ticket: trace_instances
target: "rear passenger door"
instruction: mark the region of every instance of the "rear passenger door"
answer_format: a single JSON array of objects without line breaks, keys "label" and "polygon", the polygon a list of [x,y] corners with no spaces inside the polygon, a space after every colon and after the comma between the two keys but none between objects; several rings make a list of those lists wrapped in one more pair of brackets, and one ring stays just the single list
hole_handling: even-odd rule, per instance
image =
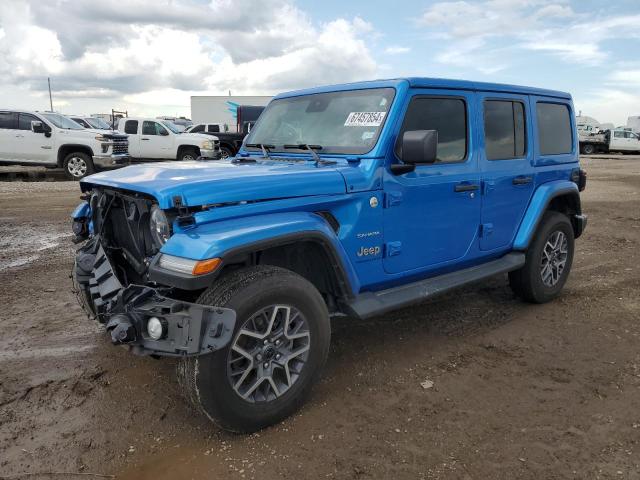
[{"label": "rear passenger door", "polygon": [[482,181],[482,208],[480,234],[480,250],[487,251],[504,248],[509,246],[523,217],[534,188],[533,149],[529,140],[532,136],[528,96],[522,95],[485,93],[478,93],[481,107],[480,123],[482,128],[480,155],[480,166]]},{"label": "rear passenger door", "polygon": [[17,160],[17,142],[18,138],[15,136],[20,132],[17,132],[17,114],[13,112],[0,111],[0,161],[13,161]]}]

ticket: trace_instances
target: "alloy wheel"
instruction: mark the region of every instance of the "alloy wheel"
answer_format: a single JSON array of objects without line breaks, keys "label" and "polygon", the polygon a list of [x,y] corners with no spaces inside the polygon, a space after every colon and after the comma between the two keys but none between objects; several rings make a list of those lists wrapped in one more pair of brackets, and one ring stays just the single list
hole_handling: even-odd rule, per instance
[{"label": "alloy wheel", "polygon": [[540,265],[540,274],[544,285],[548,287],[553,287],[558,283],[564,271],[568,255],[568,241],[564,232],[558,230],[551,233],[546,242],[542,250]]},{"label": "alloy wheel", "polygon": [[311,339],[308,323],[300,311],[293,306],[285,305],[272,305],[253,314],[238,331],[229,351],[227,366],[227,375],[233,389],[243,400],[252,403],[270,402],[280,397],[292,387],[300,377],[308,359]]},{"label": "alloy wheel", "polygon": [[87,172],[88,167],[86,161],[79,157],[72,157],[67,164],[67,170],[72,176],[76,178],[80,178],[84,176]]}]

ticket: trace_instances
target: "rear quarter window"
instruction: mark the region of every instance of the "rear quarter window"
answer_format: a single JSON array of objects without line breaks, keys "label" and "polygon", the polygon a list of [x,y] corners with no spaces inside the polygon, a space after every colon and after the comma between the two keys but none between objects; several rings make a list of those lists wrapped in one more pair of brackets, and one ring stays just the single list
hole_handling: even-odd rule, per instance
[{"label": "rear quarter window", "polygon": [[546,155],[567,154],[572,152],[572,136],[570,116],[570,112],[568,106],[564,104],[560,104],[543,102],[536,103],[537,116],[538,136],[539,150],[541,155]]},{"label": "rear quarter window", "polygon": [[125,122],[125,125],[124,130],[126,134],[137,134],[138,126],[138,121],[133,120],[129,120]]}]

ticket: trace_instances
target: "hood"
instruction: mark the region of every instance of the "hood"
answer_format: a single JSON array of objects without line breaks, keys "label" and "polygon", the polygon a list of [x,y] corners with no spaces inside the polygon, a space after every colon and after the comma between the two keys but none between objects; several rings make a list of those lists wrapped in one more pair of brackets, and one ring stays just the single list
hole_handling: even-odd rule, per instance
[{"label": "hood", "polygon": [[169,162],[136,165],[91,175],[81,181],[82,191],[90,190],[93,184],[141,192],[157,198],[160,208],[172,208],[174,196],[180,196],[184,204],[188,206],[297,197],[316,195],[344,194],[346,190],[344,178],[333,166],[317,166],[312,162],[296,163],[281,162],[233,163],[229,161],[175,161]]},{"label": "hood", "polygon": [[200,141],[205,140],[212,140],[212,135],[203,134],[199,133],[189,133],[181,132],[179,135],[184,138],[184,137],[189,138]]}]

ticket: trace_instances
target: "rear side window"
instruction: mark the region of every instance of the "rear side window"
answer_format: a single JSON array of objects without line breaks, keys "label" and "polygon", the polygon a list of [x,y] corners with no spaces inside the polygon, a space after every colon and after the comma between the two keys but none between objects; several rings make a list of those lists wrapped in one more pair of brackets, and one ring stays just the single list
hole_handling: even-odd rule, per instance
[{"label": "rear side window", "polygon": [[466,157],[467,147],[467,124],[466,103],[460,98],[444,98],[414,97],[409,105],[396,146],[396,153],[401,159],[402,139],[405,131],[420,130],[437,130],[438,138],[437,163],[450,163],[463,161]]},{"label": "rear side window", "polygon": [[125,122],[125,126],[124,130],[126,134],[137,134],[138,128],[138,121],[134,120],[129,120]]},{"label": "rear side window", "polygon": [[208,125],[207,130],[210,133],[218,133],[220,132],[220,128],[219,125],[215,124],[211,124],[213,125]]},{"label": "rear side window", "polygon": [[21,113],[19,114],[18,129],[23,130],[31,130],[31,122],[34,121],[41,121],[41,120],[33,115],[29,114]]},{"label": "rear side window", "polygon": [[0,112],[0,129],[16,129],[17,123],[16,119],[17,115],[12,112]]},{"label": "rear side window", "polygon": [[539,137],[538,141],[541,155],[567,154],[572,152],[572,137],[570,115],[567,105],[541,102],[536,104],[537,112],[537,121]]},{"label": "rear side window", "polygon": [[524,106],[522,102],[499,100],[489,100],[484,102],[484,119],[485,147],[487,159],[492,160],[509,159],[523,157],[525,153],[525,127]]}]

